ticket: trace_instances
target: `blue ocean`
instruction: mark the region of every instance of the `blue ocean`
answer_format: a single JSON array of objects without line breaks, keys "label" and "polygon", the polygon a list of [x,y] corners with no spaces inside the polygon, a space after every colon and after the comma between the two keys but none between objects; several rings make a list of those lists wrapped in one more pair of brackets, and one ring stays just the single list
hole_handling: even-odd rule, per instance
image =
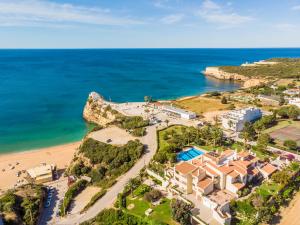
[{"label": "blue ocean", "polygon": [[81,139],[89,127],[82,119],[82,111],[89,92],[96,91],[115,102],[142,101],[145,95],[150,95],[155,99],[171,99],[216,90],[220,91],[237,89],[240,84],[209,79],[200,73],[206,66],[221,65],[238,65],[247,61],[251,62],[272,57],[300,57],[300,49],[91,49],[83,50],[0,50],[0,153],[32,149],[71,142]]}]

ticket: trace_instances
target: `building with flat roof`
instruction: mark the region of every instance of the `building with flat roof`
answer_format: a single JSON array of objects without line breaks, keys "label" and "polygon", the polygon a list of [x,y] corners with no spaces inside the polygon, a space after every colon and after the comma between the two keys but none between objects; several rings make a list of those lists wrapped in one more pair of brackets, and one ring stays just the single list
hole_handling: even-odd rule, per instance
[{"label": "building with flat roof", "polygon": [[47,165],[43,165],[29,169],[27,171],[28,176],[33,182],[38,183],[43,183],[53,181],[53,171],[55,170],[55,166],[53,165],[45,164]]},{"label": "building with flat roof", "polygon": [[164,105],[162,109],[167,112],[178,115],[181,118],[188,119],[192,119],[196,118],[196,113],[182,109],[175,107],[167,105]]},{"label": "building with flat roof", "polygon": [[293,105],[294,105],[300,108],[300,98],[296,97],[294,98],[292,98],[288,99],[288,104]]},{"label": "building with flat roof", "polygon": [[235,131],[236,132],[242,131],[246,122],[253,122],[261,118],[262,117],[262,113],[260,109],[258,108],[253,108],[249,107],[251,108],[247,108],[236,110],[231,111],[225,114],[221,117],[222,126],[226,129]]}]

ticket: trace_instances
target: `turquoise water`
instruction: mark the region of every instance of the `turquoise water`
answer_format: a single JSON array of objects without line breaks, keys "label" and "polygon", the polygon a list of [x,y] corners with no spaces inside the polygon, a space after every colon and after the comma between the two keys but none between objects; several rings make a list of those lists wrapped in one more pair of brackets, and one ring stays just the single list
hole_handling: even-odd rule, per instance
[{"label": "turquoise water", "polygon": [[188,161],[194,158],[203,154],[205,153],[201,151],[194,148],[192,148],[190,149],[189,150],[180,152],[177,156],[177,161]]},{"label": "turquoise water", "polygon": [[145,95],[150,95],[157,99],[166,99],[192,95],[214,90],[230,90],[238,88],[238,84],[223,82],[206,78],[200,73],[206,66],[219,65],[238,65],[246,61],[251,61],[274,57],[300,57],[300,49],[92,49],[88,50],[0,50],[0,152],[25,150],[76,141],[82,138],[87,129],[87,125],[82,119],[82,110],[89,92],[96,91],[113,101],[121,102],[128,101],[142,101]]}]

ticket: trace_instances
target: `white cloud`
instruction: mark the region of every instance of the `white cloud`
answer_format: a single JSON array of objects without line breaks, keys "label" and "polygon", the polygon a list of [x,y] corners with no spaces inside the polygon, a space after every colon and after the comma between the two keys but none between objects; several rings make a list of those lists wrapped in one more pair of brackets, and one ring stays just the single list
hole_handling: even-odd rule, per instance
[{"label": "white cloud", "polygon": [[202,4],[202,8],[208,10],[218,10],[222,8],[216,3],[210,0],[204,0],[204,2]]},{"label": "white cloud", "polygon": [[295,24],[285,23],[278,23],[280,24],[276,24],[275,27],[276,28],[280,30],[287,31],[291,31],[297,29],[297,26]]},{"label": "white cloud", "polygon": [[295,5],[297,6],[294,6],[290,9],[295,10],[300,10],[300,5]]},{"label": "white cloud", "polygon": [[169,0],[154,0],[153,3],[154,6],[158,8],[170,8],[165,4],[167,4]]},{"label": "white cloud", "polygon": [[221,29],[222,28],[227,28],[237,26],[244,23],[251,21],[254,18],[248,16],[244,16],[232,11],[227,11],[222,7],[218,4],[214,2],[211,0],[204,0],[202,4],[201,8],[198,12],[198,16],[199,15],[206,21],[210,23],[214,23],[219,25]]},{"label": "white cloud", "polygon": [[127,17],[113,16],[109,9],[104,9],[96,7],[87,7],[70,4],[62,4],[49,1],[33,0],[1,0],[0,5],[0,26],[45,26],[52,26],[79,24],[106,25],[133,25],[143,23],[140,21],[134,20]]},{"label": "white cloud", "polygon": [[161,22],[165,24],[172,24],[180,22],[184,18],[184,14],[172,14],[167,16],[166,16],[161,19]]}]

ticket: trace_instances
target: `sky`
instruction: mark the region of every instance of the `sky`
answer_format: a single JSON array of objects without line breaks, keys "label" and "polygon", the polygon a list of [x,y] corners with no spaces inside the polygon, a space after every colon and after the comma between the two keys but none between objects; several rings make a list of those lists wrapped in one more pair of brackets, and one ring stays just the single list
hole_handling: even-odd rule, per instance
[{"label": "sky", "polygon": [[0,0],[0,48],[202,48],[277,47],[300,47],[300,0]]}]

